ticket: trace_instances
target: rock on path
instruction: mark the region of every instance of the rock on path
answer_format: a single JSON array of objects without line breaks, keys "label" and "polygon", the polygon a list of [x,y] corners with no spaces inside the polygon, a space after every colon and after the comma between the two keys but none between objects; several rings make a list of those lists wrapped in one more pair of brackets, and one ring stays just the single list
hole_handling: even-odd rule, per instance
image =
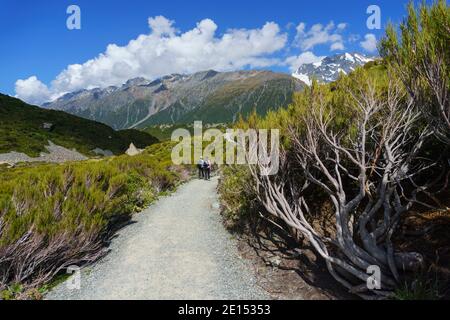
[{"label": "rock on path", "polygon": [[237,251],[236,243],[222,225],[217,203],[217,177],[211,181],[194,180],[180,187],[178,191],[172,195],[161,199],[143,212],[134,216],[132,224],[121,230],[111,244],[111,252],[99,262],[81,271],[81,290],[69,290],[66,283],[62,283],[46,296],[47,299],[99,299],[103,300],[114,299],[266,299],[270,296],[256,284],[256,279],[248,262],[241,259]]}]

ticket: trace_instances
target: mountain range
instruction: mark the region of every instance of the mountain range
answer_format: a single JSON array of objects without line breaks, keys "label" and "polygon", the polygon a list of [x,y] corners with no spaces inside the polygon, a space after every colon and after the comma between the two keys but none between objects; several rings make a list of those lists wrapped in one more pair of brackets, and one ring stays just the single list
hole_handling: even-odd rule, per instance
[{"label": "mountain range", "polygon": [[347,74],[353,71],[358,67],[365,65],[367,63],[375,60],[375,58],[366,56],[366,55],[358,53],[344,53],[323,58],[318,62],[301,65],[297,71],[291,75],[310,86],[314,78],[319,82],[324,83],[332,82],[338,79],[340,73]]},{"label": "mountain range", "polygon": [[121,86],[83,90],[67,94],[52,102],[44,104],[44,108],[60,110],[85,118],[105,123],[117,130],[132,128],[140,129],[160,125],[187,124],[199,119],[206,123],[232,123],[241,115],[245,117],[255,109],[258,114],[264,115],[268,110],[286,106],[292,101],[293,93],[311,84],[313,77],[322,82],[330,82],[336,80],[341,72],[346,74],[374,59],[358,53],[345,53],[322,59],[320,62],[302,65],[293,75],[268,71],[254,71],[219,72],[210,70],[189,75],[173,74],[152,81],[144,78],[131,79]]},{"label": "mountain range", "polygon": [[228,123],[237,120],[240,115],[246,115],[256,108],[258,113],[263,114],[272,108],[277,108],[289,104],[292,100],[293,93],[302,89],[306,84],[286,74],[276,73],[269,71],[253,71],[219,72],[210,70],[189,75],[175,74],[151,81],[143,78],[136,78],[128,81],[120,87],[110,87],[102,89],[83,90],[65,95],[55,101],[45,104],[44,108],[62,110],[78,116],[105,123],[116,129],[139,128],[162,124],[191,123],[195,120],[202,120],[207,123]]}]

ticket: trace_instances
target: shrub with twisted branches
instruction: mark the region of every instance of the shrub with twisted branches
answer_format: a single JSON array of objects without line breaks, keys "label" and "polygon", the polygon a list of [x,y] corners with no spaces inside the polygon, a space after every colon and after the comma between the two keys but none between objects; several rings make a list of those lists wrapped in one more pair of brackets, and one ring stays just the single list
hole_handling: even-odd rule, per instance
[{"label": "shrub with twisted branches", "polygon": [[[384,297],[391,294],[399,282],[401,272],[419,268],[424,261],[419,253],[397,251],[393,245],[392,238],[402,215],[416,202],[419,193],[428,189],[432,184],[419,179],[421,173],[434,167],[435,163],[419,157],[425,142],[433,131],[419,123],[420,112],[406,95],[398,82],[391,81],[385,93],[378,93],[372,80],[366,79],[366,83],[357,84],[356,89],[348,92],[353,102],[349,107],[354,117],[345,128],[338,130],[333,124],[333,111],[328,108],[325,100],[319,91],[312,100],[309,112],[303,117],[303,126],[290,128],[291,147],[282,149],[281,174],[273,177],[261,175],[267,169],[264,163],[249,167],[255,182],[255,191],[259,200],[270,214],[281,220],[293,229],[299,231],[312,245],[320,256],[325,259],[328,269],[332,276],[350,291],[365,298]],[[311,199],[305,195],[312,189],[320,190],[326,193],[333,206],[334,216],[333,221],[334,231],[332,237],[327,236],[311,223]],[[379,266],[381,273],[378,290],[367,285],[368,280],[373,280],[367,272],[370,266]]]}]

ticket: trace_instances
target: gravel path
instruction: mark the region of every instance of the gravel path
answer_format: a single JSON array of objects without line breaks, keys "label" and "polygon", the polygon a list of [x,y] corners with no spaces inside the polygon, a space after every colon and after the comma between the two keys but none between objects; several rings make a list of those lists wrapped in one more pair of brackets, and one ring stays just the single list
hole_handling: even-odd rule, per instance
[{"label": "gravel path", "polygon": [[174,194],[161,199],[142,213],[136,215],[133,219],[135,223],[121,230],[111,244],[111,252],[106,257],[96,264],[83,270],[81,274],[81,290],[70,290],[64,282],[47,295],[46,299],[99,299],[103,300],[114,299],[263,299],[270,298],[265,291],[256,285],[256,280],[249,263],[241,258],[237,252],[236,243],[222,225],[218,211],[217,186],[217,177],[209,181],[195,180],[184,185]]}]

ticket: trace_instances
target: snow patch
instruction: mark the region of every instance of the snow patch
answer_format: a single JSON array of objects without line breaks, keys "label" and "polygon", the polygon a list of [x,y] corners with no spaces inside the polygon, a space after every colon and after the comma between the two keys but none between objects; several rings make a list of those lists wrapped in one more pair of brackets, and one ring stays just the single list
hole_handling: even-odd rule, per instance
[{"label": "snow patch", "polygon": [[316,68],[318,68],[322,66],[322,61],[319,61],[314,63],[313,62],[313,66]]},{"label": "snow patch", "polygon": [[355,54],[355,57],[360,61],[364,63],[368,63],[369,62],[374,61],[374,59],[362,56],[359,54]]},{"label": "snow patch", "polygon": [[345,59],[349,61],[354,63],[355,61],[354,57],[350,54],[349,53],[345,53]]},{"label": "snow patch", "polygon": [[293,77],[298,79],[303,82],[309,86],[311,86],[312,82],[308,76],[308,75],[303,74],[299,73],[293,73],[292,75]]}]

